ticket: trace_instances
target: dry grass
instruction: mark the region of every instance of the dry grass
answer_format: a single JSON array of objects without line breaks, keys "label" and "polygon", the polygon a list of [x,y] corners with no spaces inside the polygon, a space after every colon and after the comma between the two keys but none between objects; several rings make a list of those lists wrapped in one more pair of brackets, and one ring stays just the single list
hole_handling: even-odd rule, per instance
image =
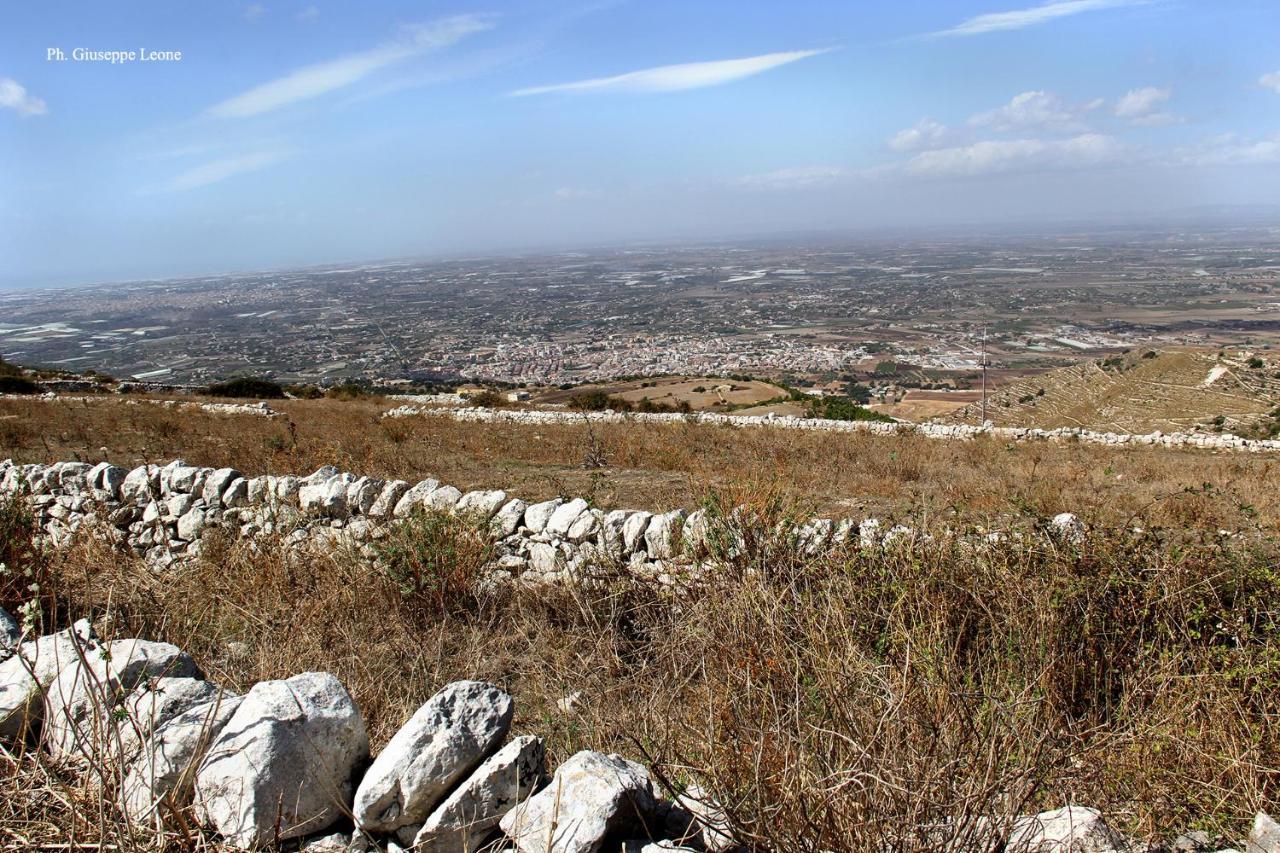
[{"label": "dry grass", "polygon": [[[1178,536],[1099,530],[1077,549],[1034,535],[1035,518],[1022,517],[1024,536],[998,548],[976,549],[935,525],[932,536],[889,549],[851,549],[820,558],[802,557],[789,540],[762,533],[809,512],[785,492],[741,489],[705,499],[714,517],[710,554],[721,564],[697,593],[674,596],[618,580],[593,587],[466,595],[467,607],[426,606],[373,564],[344,554],[298,557],[278,547],[213,542],[200,564],[164,577],[89,540],[54,556],[49,575],[61,616],[92,614],[106,634],[168,640],[190,651],[213,680],[242,691],[256,681],[314,669],[331,670],[353,691],[377,748],[441,684],[462,677],[492,680],[517,697],[516,731],[546,734],[553,763],[584,747],[645,757],[674,787],[696,780],[725,804],[740,835],[764,850],[940,849],[977,833],[980,815],[997,818],[1070,801],[1101,807],[1135,834],[1165,840],[1190,827],[1204,827],[1236,837],[1253,811],[1276,799],[1280,761],[1280,629],[1274,606],[1278,567],[1274,544],[1226,546],[1219,537],[1183,530]],[[29,759],[1,776],[0,837],[35,825],[100,826],[100,840],[123,843],[91,799],[60,799],[66,778]],[[557,699],[581,690],[583,706],[569,715],[556,709]],[[50,792],[34,799],[16,791],[36,783]],[[716,509],[746,505],[737,515]]]},{"label": "dry grass", "polygon": [[0,456],[24,462],[107,458],[123,466],[182,457],[192,464],[235,467],[247,473],[304,473],[328,463],[353,472],[415,481],[431,475],[460,488],[503,488],[530,501],[560,495],[583,495],[603,506],[657,509],[693,505],[708,491],[747,482],[774,483],[824,514],[988,518],[1069,510],[1098,523],[1118,525],[1132,519],[1147,526],[1280,529],[1279,457],[1157,449],[1112,450],[1092,445],[1013,445],[993,440],[952,443],[907,435],[884,437],[690,425],[579,425],[460,424],[444,418],[378,419],[390,402],[316,400],[275,403],[289,418],[275,420],[162,409],[109,398],[87,404],[17,400],[0,400]]}]

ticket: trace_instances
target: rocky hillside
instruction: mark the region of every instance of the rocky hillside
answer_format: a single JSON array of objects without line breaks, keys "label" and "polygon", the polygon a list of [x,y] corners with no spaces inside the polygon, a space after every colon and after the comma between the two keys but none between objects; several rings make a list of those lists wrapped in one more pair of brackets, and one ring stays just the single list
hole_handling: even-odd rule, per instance
[{"label": "rocky hillside", "polygon": [[[997,425],[1049,428],[1070,427],[1116,432],[1174,432],[1231,433],[1261,438],[1280,432],[1280,357],[1271,351],[1189,350],[1135,350],[1123,355],[1059,369],[1015,382],[989,397],[986,416]],[[943,419],[950,423],[975,423],[981,404],[972,404]]]}]

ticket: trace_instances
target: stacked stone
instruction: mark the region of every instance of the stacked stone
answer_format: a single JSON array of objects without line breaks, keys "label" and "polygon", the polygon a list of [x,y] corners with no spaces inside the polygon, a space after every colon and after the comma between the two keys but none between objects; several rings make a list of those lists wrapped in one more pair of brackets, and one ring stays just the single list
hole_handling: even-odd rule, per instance
[{"label": "stacked stone", "polygon": [[984,435],[1010,441],[1078,442],[1113,446],[1183,447],[1256,453],[1280,451],[1280,439],[1248,439],[1230,434],[1206,433],[1179,433],[1121,434],[1066,427],[1048,430],[1037,428],[982,426],[955,424],[828,420],[775,415],[751,416],[704,412],[684,414],[667,413],[574,412],[551,410],[499,410],[477,407],[450,409],[405,405],[389,410],[382,415],[389,418],[420,416],[450,417],[461,422],[511,422],[529,425],[547,425],[569,423],[617,424],[626,423],[695,423],[743,428],[770,427],[825,432],[849,433],[860,432],[882,435],[911,434],[942,440],[971,440]]}]

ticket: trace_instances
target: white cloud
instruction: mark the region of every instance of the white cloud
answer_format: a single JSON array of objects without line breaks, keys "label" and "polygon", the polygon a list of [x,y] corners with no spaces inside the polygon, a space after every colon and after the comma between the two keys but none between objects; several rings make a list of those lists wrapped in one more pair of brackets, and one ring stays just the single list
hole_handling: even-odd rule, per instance
[{"label": "white cloud", "polygon": [[1138,5],[1150,0],[1059,0],[1041,5],[1024,9],[982,14],[965,20],[954,27],[929,34],[934,37],[971,36],[993,32],[1016,30],[1038,25],[1057,19],[1087,12],[1119,7]]},{"label": "white cloud", "polygon": [[889,147],[896,151],[910,151],[937,146],[945,137],[948,129],[943,125],[927,117],[922,119],[915,126],[900,131],[889,140]]},{"label": "white cloud", "polygon": [[1093,133],[1088,133],[1061,140],[1025,139],[981,141],[970,145],[920,152],[902,165],[907,174],[931,177],[963,177],[1015,171],[1041,171],[1083,166],[1100,165],[1117,160],[1125,149],[1114,137]]},{"label": "white cloud", "polygon": [[11,78],[0,77],[0,108],[14,109],[18,114],[23,116],[42,115],[47,113],[47,106],[43,100],[30,95],[24,87]]},{"label": "white cloud", "polygon": [[1259,85],[1280,94],[1280,71],[1268,73],[1261,76],[1258,81]]},{"label": "white cloud", "polygon": [[828,184],[849,177],[849,172],[843,168],[831,166],[809,166],[786,168],[766,173],[743,176],[732,182],[738,186],[752,189],[775,190],[785,190],[800,189]]},{"label": "white cloud", "polygon": [[562,187],[555,190],[552,194],[553,198],[558,201],[571,201],[591,199],[599,197],[600,193],[596,191],[587,189],[572,187]]},{"label": "white cloud", "polygon": [[1101,104],[1097,101],[1078,107],[1067,105],[1055,94],[1040,90],[1022,92],[1012,98],[1010,102],[996,109],[974,115],[968,120],[971,125],[989,127],[998,131],[1023,130],[1030,128],[1063,131],[1078,130],[1082,128],[1082,115]]},{"label": "white cloud", "polygon": [[511,92],[511,96],[525,96],[559,92],[615,91],[654,92],[683,90],[724,84],[763,72],[786,64],[827,52],[826,50],[803,50],[774,53],[738,59],[689,63],[656,67],[604,78],[596,78],[566,83],[525,88]]},{"label": "white cloud", "polygon": [[1244,138],[1228,133],[1210,139],[1196,146],[1179,150],[1175,159],[1179,165],[1206,166],[1250,165],[1280,163],[1280,134],[1262,138]]},{"label": "white cloud", "polygon": [[318,7],[314,5],[310,5],[298,13],[295,17],[300,22],[312,22],[318,19],[320,15],[320,11]]},{"label": "white cloud", "polygon": [[213,184],[237,175],[258,170],[274,164],[286,158],[287,153],[276,151],[269,151],[218,160],[193,168],[178,175],[162,186],[162,191],[173,192],[195,189]]},{"label": "white cloud", "polygon": [[257,20],[265,15],[267,10],[266,7],[260,4],[255,3],[246,7],[243,14],[246,20],[253,21]]},{"label": "white cloud", "polygon": [[310,99],[353,84],[381,69],[422,53],[450,46],[470,35],[492,28],[490,18],[474,15],[461,15],[441,19],[429,24],[407,28],[402,39],[374,49],[307,66],[214,105],[207,110],[208,115],[218,118],[241,118],[262,114],[304,100]]},{"label": "white cloud", "polygon": [[1168,112],[1162,111],[1158,108],[1172,97],[1171,89],[1148,86],[1131,90],[1116,102],[1113,112],[1119,118],[1125,119],[1135,124],[1150,126],[1158,126],[1178,123],[1182,119]]}]

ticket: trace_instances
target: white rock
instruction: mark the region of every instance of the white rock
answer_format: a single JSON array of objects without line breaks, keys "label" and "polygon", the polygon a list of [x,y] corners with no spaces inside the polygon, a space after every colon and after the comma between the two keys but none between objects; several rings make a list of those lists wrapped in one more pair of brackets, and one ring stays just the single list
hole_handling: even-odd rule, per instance
[{"label": "white rock", "polygon": [[75,756],[98,758],[103,748],[115,746],[114,735],[117,712],[127,712],[123,705],[129,695],[144,679],[173,678],[200,679],[203,675],[190,656],[172,644],[138,639],[114,640],[86,653],[84,662],[77,660],[64,667],[49,687],[45,698],[44,745],[55,758]]},{"label": "white rock", "polygon": [[391,515],[400,500],[409,489],[409,484],[401,480],[393,480],[384,484],[378,496],[368,510],[366,514],[373,518],[384,518]]},{"label": "white rock", "polygon": [[511,499],[501,507],[491,520],[490,529],[496,538],[503,539],[515,533],[520,526],[529,505],[524,501],[519,499]]},{"label": "white rock", "polygon": [[382,480],[363,476],[354,481],[347,487],[346,498],[346,503],[352,514],[367,514],[382,492],[384,484]]},{"label": "white rock", "polygon": [[588,510],[589,506],[588,502],[581,498],[575,498],[557,507],[548,520],[544,532],[549,536],[565,538],[570,529],[580,516]]},{"label": "white rock", "polygon": [[207,522],[204,510],[193,506],[180,516],[177,522],[177,536],[181,539],[189,542],[198,539],[206,526]]},{"label": "white rock", "polygon": [[645,545],[650,558],[657,560],[670,559],[676,555],[680,546],[679,537],[685,517],[684,510],[674,510],[655,516],[651,519],[645,532]]},{"label": "white rock", "polygon": [[151,499],[153,491],[158,491],[159,485],[158,470],[153,466],[140,466],[128,472],[121,483],[120,496],[122,502],[136,505],[140,505]]},{"label": "white rock", "polygon": [[248,481],[242,477],[238,477],[231,482],[221,496],[222,505],[227,508],[238,508],[248,505]]},{"label": "white rock", "polygon": [[1257,812],[1250,834],[1246,842],[1245,853],[1280,853],[1280,825],[1265,812]]},{"label": "white rock", "polygon": [[604,515],[602,511],[595,509],[589,509],[581,514],[570,526],[566,532],[565,537],[571,543],[580,544],[596,538],[600,532]]},{"label": "white rock", "polygon": [[1082,541],[1085,535],[1085,525],[1075,514],[1064,512],[1056,515],[1050,523],[1057,535],[1067,542],[1078,543]]},{"label": "white rock", "polygon": [[545,746],[541,737],[523,736],[514,739],[487,760],[436,808],[412,840],[414,853],[452,853],[479,849],[480,844],[506,813],[534,792],[543,780],[545,769]]},{"label": "white rock", "polygon": [[1069,806],[1015,820],[1005,849],[1011,853],[1108,853],[1125,845],[1124,838],[1107,826],[1097,810],[1080,806]]},{"label": "white rock", "polygon": [[426,505],[426,500],[432,492],[439,488],[439,481],[432,479],[427,479],[412,486],[403,494],[394,507],[393,514],[394,518],[402,518],[411,514],[419,508]]},{"label": "white rock", "polygon": [[430,509],[438,511],[445,511],[453,509],[462,496],[461,491],[452,486],[445,485],[434,490],[427,496],[424,503]]},{"label": "white rock", "polygon": [[500,490],[482,490],[465,493],[458,501],[454,511],[460,514],[468,514],[485,521],[489,521],[507,501],[507,492]]},{"label": "white rock", "polygon": [[546,501],[533,504],[527,507],[524,514],[524,526],[531,532],[536,534],[544,531],[553,515],[563,503],[562,499],[556,498]]},{"label": "white rock", "polygon": [[220,468],[209,473],[205,480],[201,496],[208,507],[215,508],[220,508],[223,494],[234,481],[242,476],[239,471],[232,468]]},{"label": "white rock", "polygon": [[656,805],[650,777],[645,767],[616,756],[583,750],[569,758],[557,770],[549,786],[510,810],[500,823],[501,829],[522,853],[595,853],[607,836],[642,831],[644,823],[653,815]]},{"label": "white rock", "polygon": [[492,685],[475,681],[458,681],[444,687],[414,713],[408,722],[396,733],[366,773],[356,794],[354,809],[355,823],[367,832],[391,833],[408,828],[409,840],[457,781],[472,771],[498,747],[507,733],[513,713],[512,697]]},{"label": "white rock", "polygon": [[363,720],[347,691],[332,674],[312,672],[282,680],[262,682],[252,687],[214,742],[197,770],[194,793],[197,816],[234,844],[247,847],[319,833],[350,810],[353,775],[368,757],[368,741]]},{"label": "white rock", "polygon": [[80,620],[70,629],[23,643],[12,657],[0,664],[0,740],[12,742],[21,738],[38,726],[44,715],[43,692],[47,690],[64,667],[79,661],[82,654],[94,654],[98,646],[98,640],[88,620]]},{"label": "white rock", "polygon": [[121,805],[133,820],[159,828],[164,825],[173,810],[189,805],[195,773],[209,746],[220,734],[242,701],[241,697],[219,691],[211,701],[187,709],[157,726],[144,741],[138,755],[129,765],[124,775],[120,793]]},{"label": "white rock", "polygon": [[645,549],[645,536],[653,515],[646,511],[640,511],[631,514],[626,520],[623,526],[623,543],[624,553],[628,555]]},{"label": "white rock", "polygon": [[698,830],[703,847],[710,853],[722,853],[739,847],[731,834],[728,821],[721,807],[696,784],[690,784],[682,795],[677,798],[676,803],[688,812],[693,818],[694,827]]},{"label": "white rock", "polygon": [[627,510],[615,510],[605,513],[601,522],[600,541],[606,552],[615,557],[621,557],[623,553],[625,524],[632,513]]}]

